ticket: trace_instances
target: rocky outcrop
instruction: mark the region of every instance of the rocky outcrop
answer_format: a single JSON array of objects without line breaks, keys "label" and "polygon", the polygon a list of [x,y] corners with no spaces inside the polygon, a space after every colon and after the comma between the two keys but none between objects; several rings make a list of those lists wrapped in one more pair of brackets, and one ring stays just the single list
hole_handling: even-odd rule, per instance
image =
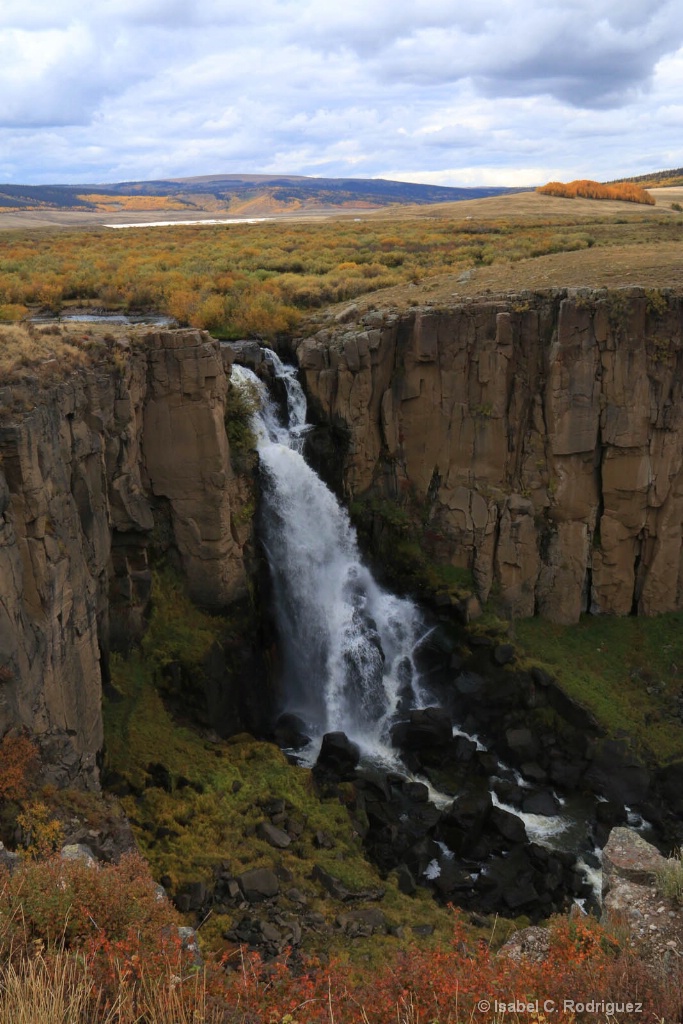
[{"label": "rocky outcrop", "polygon": [[151,582],[148,551],[166,552],[184,571],[192,596],[205,607],[219,608],[246,592],[244,549],[251,527],[243,513],[246,485],[231,469],[224,419],[227,379],[219,347],[208,335],[193,331],[169,331],[118,341],[115,371],[92,367],[47,390],[31,380],[0,389],[0,736],[9,726],[24,725],[40,738],[54,782],[77,778],[97,784],[96,756],[102,744],[102,663],[111,639],[123,645],[140,633]]},{"label": "rocky outcrop", "polygon": [[683,952],[683,918],[680,905],[659,892],[657,881],[667,862],[660,852],[632,829],[614,828],[603,851],[603,917],[608,921],[625,922],[631,937],[630,942],[645,959],[666,967],[678,963]]},{"label": "rocky outcrop", "polygon": [[485,600],[494,588],[512,616],[540,614],[558,622],[574,623],[581,612],[654,614],[683,606],[683,298],[632,288],[616,292],[577,290],[454,303],[449,309],[422,308],[402,314],[368,313],[356,326],[333,327],[301,342],[296,352],[319,418],[347,431],[349,440],[344,472],[346,496],[362,496],[377,490],[400,501],[407,493],[424,508],[433,540],[454,564],[471,570],[479,597]]}]

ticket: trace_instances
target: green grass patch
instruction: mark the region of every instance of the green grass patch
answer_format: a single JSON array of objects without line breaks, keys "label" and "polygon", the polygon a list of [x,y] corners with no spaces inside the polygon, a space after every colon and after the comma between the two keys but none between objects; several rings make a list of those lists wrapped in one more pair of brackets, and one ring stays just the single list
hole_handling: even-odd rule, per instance
[{"label": "green grass patch", "polygon": [[352,502],[350,514],[364,546],[379,563],[391,584],[402,590],[408,590],[418,595],[444,595],[449,597],[452,603],[457,603],[474,592],[473,576],[468,569],[452,565],[442,553],[446,548],[445,539],[430,526],[428,509],[413,499],[401,503],[388,498],[375,495]]},{"label": "green grass patch", "polygon": [[243,463],[256,446],[256,437],[253,430],[252,421],[254,414],[260,407],[259,395],[253,385],[243,386],[230,382],[226,396],[225,409],[225,425],[230,447],[231,459],[237,472],[244,469]]},{"label": "green grass patch", "polygon": [[531,663],[540,664],[552,673],[566,692],[590,710],[611,735],[630,737],[638,750],[654,762],[662,764],[683,757],[683,731],[675,702],[683,688],[683,613],[672,613],[652,618],[630,617],[584,616],[577,625],[559,626],[537,618],[516,621],[513,635]]},{"label": "green grass patch", "polygon": [[160,670],[174,662],[179,662],[183,668],[191,671],[200,665],[215,642],[219,642],[229,629],[228,619],[209,615],[195,606],[188,596],[183,581],[168,568],[153,574],[152,610],[148,626],[142,641],[142,649],[148,662]]},{"label": "green grass patch", "polygon": [[680,849],[673,854],[655,874],[655,883],[658,894],[683,906],[683,857]]},{"label": "green grass patch", "polygon": [[[413,898],[400,894],[393,876],[383,882],[376,868],[366,859],[348,807],[340,797],[319,798],[310,770],[289,764],[279,748],[244,735],[219,743],[209,742],[198,733],[175,722],[155,688],[149,664],[139,655],[114,662],[113,681],[122,698],[105,706],[106,767],[128,779],[143,792],[122,797],[120,802],[132,823],[136,838],[157,879],[168,874],[174,891],[187,882],[202,879],[210,883],[217,865],[227,861],[233,876],[253,867],[286,868],[292,879],[281,888],[297,887],[309,896],[309,909],[321,912],[331,923],[344,906],[328,898],[310,878],[314,865],[324,867],[352,891],[385,887],[386,895],[380,906],[392,925],[403,925],[410,940],[410,925],[429,923],[435,927],[433,941],[447,941],[451,926],[450,914],[423,891]],[[284,851],[275,850],[256,835],[256,826],[267,817],[261,805],[275,799],[286,800],[287,816],[304,824],[303,835]],[[202,931],[205,945],[218,950],[223,943],[221,936],[244,913],[236,910],[233,915],[215,914]],[[159,762],[169,770],[174,781],[172,793],[154,786],[144,787],[149,762]],[[343,952],[349,940],[335,933],[306,939],[320,952]],[[382,946],[374,939],[353,941],[354,955],[379,955]],[[330,849],[318,849],[314,840],[318,831],[326,832],[333,844]],[[178,782],[179,776],[189,780],[203,791]],[[385,941],[394,948],[395,938]]]}]

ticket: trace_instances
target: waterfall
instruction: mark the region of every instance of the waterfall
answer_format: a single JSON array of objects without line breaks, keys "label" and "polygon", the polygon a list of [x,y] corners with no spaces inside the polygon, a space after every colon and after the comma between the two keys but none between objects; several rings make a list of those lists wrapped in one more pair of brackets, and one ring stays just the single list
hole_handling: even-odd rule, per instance
[{"label": "waterfall", "polygon": [[[381,588],[361,558],[355,531],[344,508],[302,456],[305,434],[310,427],[306,421],[306,399],[293,367],[283,365],[275,353],[264,352],[286,395],[286,413],[272,398],[266,385],[250,370],[234,364],[231,379],[254,402],[253,427],[256,436],[262,480],[261,527],[273,584],[274,608],[282,658],[283,710],[300,716],[312,741],[301,760],[315,762],[323,733],[341,730],[359,745],[365,762],[371,761],[409,781],[419,781],[426,785],[430,803],[441,812],[458,806],[458,796],[441,792],[427,779],[411,772],[391,743],[391,725],[412,709],[425,707],[431,702],[419,679],[414,655],[430,631],[416,605]],[[489,782],[492,806],[520,820],[536,851],[544,846],[551,857],[558,850],[582,850],[584,857],[577,862],[578,877],[589,877],[592,886],[597,875],[588,823],[593,812],[590,797],[574,796],[553,814],[532,813],[501,801],[493,782],[501,778],[532,794],[536,788],[500,760]],[[424,824],[424,838],[435,838],[440,855],[425,865],[424,878],[436,880],[454,856],[430,824]],[[490,896],[491,881],[485,874],[492,855],[484,855],[482,872],[471,873],[472,883],[486,901]],[[472,740],[478,755],[488,753],[485,744],[456,724],[452,734]],[[495,824],[486,839],[506,846],[505,833],[497,833]],[[489,773],[491,753],[477,764]],[[394,821],[399,834],[408,811]],[[492,873],[506,883],[495,860]]]},{"label": "waterfall", "polygon": [[232,371],[232,382],[249,390],[259,404],[254,419],[263,485],[263,537],[273,581],[276,619],[283,658],[285,709],[302,717],[317,743],[325,732],[342,730],[357,743],[366,756],[395,764],[396,756],[390,745],[389,729],[397,714],[424,704],[412,656],[427,631],[417,607],[410,601],[391,594],[379,586],[361,559],[355,531],[343,506],[305,461],[302,452],[306,423],[306,400],[293,367],[285,366],[273,352],[265,351],[276,377],[283,382],[287,396],[287,423],[283,423],[265,385],[249,370],[235,364]]}]

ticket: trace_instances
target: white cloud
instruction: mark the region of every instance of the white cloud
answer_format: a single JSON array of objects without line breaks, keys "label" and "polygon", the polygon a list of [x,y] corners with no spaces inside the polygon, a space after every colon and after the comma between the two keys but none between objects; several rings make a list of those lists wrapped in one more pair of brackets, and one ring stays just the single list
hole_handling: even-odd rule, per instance
[{"label": "white cloud", "polygon": [[96,181],[233,171],[282,171],[334,175],[379,176],[458,184],[515,184],[580,174],[605,177],[682,164],[683,21],[671,0],[528,0],[523,7],[515,0],[347,0],[341,5],[322,0],[194,0],[98,0],[90,7],[74,0],[4,0],[0,8],[0,179],[19,181]]}]

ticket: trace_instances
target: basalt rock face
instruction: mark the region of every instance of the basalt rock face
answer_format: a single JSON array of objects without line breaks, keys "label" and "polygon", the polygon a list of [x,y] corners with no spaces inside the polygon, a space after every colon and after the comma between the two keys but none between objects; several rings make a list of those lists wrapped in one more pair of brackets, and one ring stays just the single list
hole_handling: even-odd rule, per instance
[{"label": "basalt rock face", "polygon": [[170,331],[149,335],[134,345],[120,341],[119,371],[112,373],[92,368],[48,389],[26,381],[0,390],[0,736],[11,726],[26,726],[41,740],[54,782],[63,783],[76,779],[97,786],[96,756],[102,745],[101,689],[109,643],[123,647],[141,633],[151,585],[149,549],[166,552],[185,573],[192,596],[205,607],[220,608],[246,591],[244,552],[251,529],[242,514],[247,483],[232,473],[224,419],[227,379],[218,345],[199,331]]},{"label": "basalt rock face", "polygon": [[574,623],[581,612],[654,614],[679,608],[683,605],[683,341],[683,298],[630,288],[614,292],[579,290],[460,302],[447,309],[420,308],[403,314],[368,313],[357,325],[326,329],[300,343],[297,354],[318,417],[349,434],[343,481],[347,496],[360,497],[377,491],[400,501],[408,493],[425,508],[431,532],[454,565],[471,569],[479,597],[486,600],[493,587],[512,616],[542,615],[560,623]]}]

